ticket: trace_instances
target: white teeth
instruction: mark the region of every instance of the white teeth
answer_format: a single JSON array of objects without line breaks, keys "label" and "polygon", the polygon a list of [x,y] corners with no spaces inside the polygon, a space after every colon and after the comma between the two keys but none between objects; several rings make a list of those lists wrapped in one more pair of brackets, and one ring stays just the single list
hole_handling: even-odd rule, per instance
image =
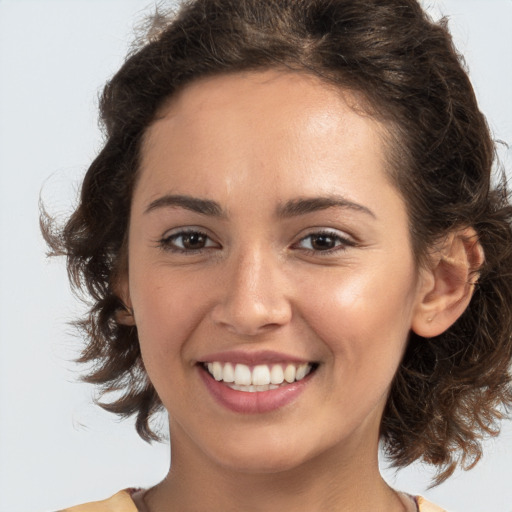
[{"label": "white teeth", "polygon": [[219,381],[223,380],[223,369],[222,364],[218,362],[214,362],[213,365],[213,377],[214,375],[215,380]]},{"label": "white teeth", "polygon": [[303,379],[309,372],[310,365],[306,364],[302,364],[297,368],[295,378],[298,381]]},{"label": "white teeth", "polygon": [[231,383],[235,381],[235,377],[233,365],[231,363],[227,363],[224,365],[223,372],[223,376],[222,380],[227,383]]},{"label": "white teeth", "polygon": [[236,385],[243,385],[248,386],[252,384],[252,377],[250,368],[248,366],[241,364],[237,364],[235,368],[234,377],[234,381]]},{"label": "white teeth", "polygon": [[271,370],[270,373],[270,380],[271,384],[278,385],[283,383],[284,379],[284,373],[281,365],[273,365]]},{"label": "white teeth", "polygon": [[252,368],[247,365],[239,363],[233,367],[233,363],[209,362],[206,366],[210,374],[218,381],[222,381],[230,385],[230,388],[249,392],[264,391],[271,389],[275,389],[285,383],[292,383],[296,381],[300,381],[308,375],[312,369],[312,365],[307,363],[297,365],[290,363],[286,365],[279,364],[267,365],[257,365]]},{"label": "white teeth", "polygon": [[289,363],[284,371],[284,378],[288,383],[292,383],[295,381],[296,373],[296,369],[294,365],[290,364]]},{"label": "white teeth", "polygon": [[240,391],[251,392],[255,392],[266,391],[270,390],[277,389],[279,386],[271,384],[258,386],[253,385],[247,386],[239,386],[235,384],[228,386],[232,389]]},{"label": "white teeth", "polygon": [[271,383],[270,375],[270,371],[267,365],[259,365],[254,367],[252,374],[252,385],[267,385]]}]

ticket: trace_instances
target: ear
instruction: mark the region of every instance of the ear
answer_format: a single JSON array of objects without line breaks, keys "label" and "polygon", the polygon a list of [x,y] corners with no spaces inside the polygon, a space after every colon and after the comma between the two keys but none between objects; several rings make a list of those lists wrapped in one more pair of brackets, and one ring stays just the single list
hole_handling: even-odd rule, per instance
[{"label": "ear", "polygon": [[428,268],[422,270],[418,301],[414,314],[411,328],[417,334],[423,337],[434,337],[446,331],[462,314],[469,304],[477,281],[479,276],[478,272],[484,262],[485,256],[477,235],[472,227],[451,233],[432,251]]},{"label": "ear", "polygon": [[131,301],[129,290],[128,277],[127,272],[124,272],[122,277],[117,277],[114,289],[116,294],[119,298],[122,305],[115,313],[115,321],[119,324],[129,326],[134,326],[135,324],[134,312]]}]

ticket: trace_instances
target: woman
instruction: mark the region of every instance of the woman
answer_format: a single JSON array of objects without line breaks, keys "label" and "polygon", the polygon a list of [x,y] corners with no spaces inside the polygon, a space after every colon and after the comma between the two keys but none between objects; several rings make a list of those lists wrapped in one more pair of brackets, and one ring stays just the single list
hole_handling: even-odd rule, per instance
[{"label": "woman", "polygon": [[82,325],[89,339],[81,361],[96,365],[88,378],[107,392],[122,390],[121,397],[102,406],[121,415],[137,414],[137,430],[144,439],[156,438],[148,419],[163,406],[169,414],[173,464],[166,479],[150,490],[124,491],[105,503],[84,505],[75,510],[413,510],[440,510],[434,505],[391,489],[378,474],[377,452],[380,441],[398,467],[420,459],[439,468],[437,483],[448,477],[458,464],[469,468],[481,455],[481,436],[495,432],[502,409],[512,402],[508,369],[512,355],[511,210],[504,190],[489,190],[494,148],[470,84],[444,26],[431,23],[414,0],[337,1],[206,0],[187,3],[175,18],[157,17],[148,34],[148,43],[135,51],[105,89],[101,107],[108,140],[86,175],[78,208],[60,233],[45,232],[55,254],[66,254],[73,282],[86,286],[96,303]]}]

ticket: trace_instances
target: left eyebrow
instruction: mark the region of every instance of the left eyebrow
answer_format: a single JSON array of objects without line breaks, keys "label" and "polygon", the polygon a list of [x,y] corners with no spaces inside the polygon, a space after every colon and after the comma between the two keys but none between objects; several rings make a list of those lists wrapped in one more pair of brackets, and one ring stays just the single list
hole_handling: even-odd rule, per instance
[{"label": "left eyebrow", "polygon": [[289,201],[282,205],[277,210],[277,216],[281,218],[287,218],[306,214],[334,207],[348,209],[367,214],[376,219],[376,215],[367,207],[349,200],[341,196],[336,195],[332,196],[305,198],[300,198]]},{"label": "left eyebrow", "polygon": [[157,209],[162,208],[177,207],[185,209],[208,216],[219,217],[224,217],[225,215],[220,205],[216,202],[211,200],[196,198],[191,196],[181,195],[164,195],[151,202],[145,210],[146,214]]}]

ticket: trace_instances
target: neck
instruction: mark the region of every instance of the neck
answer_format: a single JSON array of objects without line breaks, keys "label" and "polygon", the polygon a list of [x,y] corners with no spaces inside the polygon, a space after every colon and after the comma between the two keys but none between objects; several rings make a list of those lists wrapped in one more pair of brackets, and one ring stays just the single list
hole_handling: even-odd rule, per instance
[{"label": "neck", "polygon": [[257,512],[283,512],[305,510],[312,512],[329,511],[357,512],[380,510],[401,512],[406,509],[399,496],[383,481],[378,468],[378,438],[371,443],[352,442],[350,446],[320,454],[297,467],[271,472],[246,472],[223,467],[191,448],[191,443],[178,443],[173,441],[171,469],[164,480],[146,493],[145,501],[149,511],[169,512],[176,509],[185,512],[212,509],[226,511],[251,510]]}]

